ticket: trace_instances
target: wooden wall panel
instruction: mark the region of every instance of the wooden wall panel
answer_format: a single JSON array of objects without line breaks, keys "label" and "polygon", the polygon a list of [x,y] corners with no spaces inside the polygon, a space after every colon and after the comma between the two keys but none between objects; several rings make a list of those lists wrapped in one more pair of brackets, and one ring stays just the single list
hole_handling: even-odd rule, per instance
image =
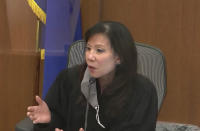
[{"label": "wooden wall panel", "polygon": [[24,51],[30,51],[35,52],[36,30],[36,17],[33,13],[28,5],[27,1],[21,0],[14,0],[16,1],[10,0],[6,0],[8,23],[9,25],[11,46],[11,50]]},{"label": "wooden wall panel", "polygon": [[[136,41],[146,43],[157,47],[161,49],[164,53],[166,57],[167,63],[167,71],[168,79],[167,94],[165,99],[160,113],[159,114],[159,119],[166,121],[171,121],[183,123],[188,123],[200,125],[200,103],[197,101],[200,97],[200,82],[198,77],[200,73],[200,60],[199,62],[200,54],[200,36],[199,38],[200,30],[200,0],[161,0],[163,1],[157,0],[102,0],[102,4],[101,8],[102,12],[101,20],[112,20],[119,21],[126,25],[130,30]],[[83,23],[87,23],[87,16],[85,15],[83,19]],[[88,8],[84,10],[87,12]]]},{"label": "wooden wall panel", "polygon": [[7,18],[6,5],[5,1],[3,0],[0,1],[1,2],[0,7],[0,16],[1,20],[0,29],[0,51],[3,49],[8,49],[10,46],[9,31]]},{"label": "wooden wall panel", "polygon": [[33,103],[33,96],[35,88],[38,88],[37,82],[38,70],[39,60],[38,62],[39,55],[34,54],[16,53],[0,53],[0,64],[1,62],[0,70],[1,74],[0,75],[0,90],[1,88],[0,97],[1,108],[0,111],[0,130],[14,130],[15,124],[26,116],[26,109],[28,105],[32,105]]},{"label": "wooden wall panel", "polygon": [[88,28],[89,28],[99,21],[101,18],[101,13],[100,15],[101,9],[101,0],[81,0],[81,8],[82,24],[82,28],[83,36],[84,34]]},{"label": "wooden wall panel", "polygon": [[29,7],[26,1],[18,0],[1,0],[0,9],[0,19],[1,17],[0,24],[0,101],[1,105],[0,110],[0,130],[12,131],[15,127],[15,124],[21,120],[26,116],[26,110],[27,106],[33,104],[33,100],[34,92],[38,89],[38,85],[39,58],[39,54],[35,51],[36,31],[36,18]]}]

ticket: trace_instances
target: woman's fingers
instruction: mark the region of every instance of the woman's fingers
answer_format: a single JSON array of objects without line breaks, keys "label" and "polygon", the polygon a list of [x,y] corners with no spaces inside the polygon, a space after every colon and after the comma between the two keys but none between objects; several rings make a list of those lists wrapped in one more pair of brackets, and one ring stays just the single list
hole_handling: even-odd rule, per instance
[{"label": "woman's fingers", "polygon": [[36,115],[36,114],[38,111],[37,112],[38,108],[37,106],[31,106],[27,108],[27,115],[28,117]]},{"label": "woman's fingers", "polygon": [[34,124],[40,123],[40,122],[39,118],[34,119],[32,120]]},{"label": "woman's fingers", "polygon": [[27,115],[32,121],[36,121],[34,120],[38,119],[39,114],[38,116],[38,109],[39,111],[38,106],[31,106],[27,108]]},{"label": "woman's fingers", "polygon": [[27,109],[28,112],[33,112],[37,110],[38,108],[38,106],[29,106]]},{"label": "woman's fingers", "polygon": [[40,123],[47,123],[45,121],[43,122],[42,117],[41,119],[40,115],[32,115],[34,116],[30,116],[30,118],[33,122],[35,124]]},{"label": "woman's fingers", "polygon": [[27,116],[29,117],[35,114],[32,114],[34,113],[29,112],[27,112]]},{"label": "woman's fingers", "polygon": [[33,115],[29,115],[28,117],[32,120],[34,124],[37,122],[38,122],[38,117]]},{"label": "woman's fingers", "polygon": [[39,96],[36,96],[35,98],[37,103],[40,105],[42,105],[43,101]]},{"label": "woman's fingers", "polygon": [[38,96],[36,96],[36,102],[39,104],[36,106],[29,106],[27,109],[27,115],[33,122],[34,123],[49,123],[51,119],[51,115],[48,107],[46,103]]}]

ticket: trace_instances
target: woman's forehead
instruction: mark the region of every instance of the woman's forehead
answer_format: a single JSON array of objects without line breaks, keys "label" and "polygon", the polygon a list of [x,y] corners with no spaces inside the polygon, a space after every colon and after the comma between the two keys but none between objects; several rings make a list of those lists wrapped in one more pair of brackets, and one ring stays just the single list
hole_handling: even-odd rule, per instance
[{"label": "woman's forehead", "polygon": [[110,46],[110,42],[106,35],[102,34],[96,34],[94,35],[90,38],[89,39],[87,43],[87,45],[94,46]]}]

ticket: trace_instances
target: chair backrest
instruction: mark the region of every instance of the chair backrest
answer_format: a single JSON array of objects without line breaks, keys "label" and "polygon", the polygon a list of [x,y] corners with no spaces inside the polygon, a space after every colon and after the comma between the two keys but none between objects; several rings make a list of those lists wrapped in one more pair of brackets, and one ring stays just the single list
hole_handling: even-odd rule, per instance
[{"label": "chair backrest", "polygon": [[[165,58],[162,52],[157,48],[144,44],[140,43],[136,43],[136,46],[138,54],[138,73],[139,73],[145,76],[151,80],[155,86],[157,91],[158,99],[158,109],[160,109],[164,97],[166,92],[166,69]],[[78,64],[82,64],[85,61],[84,58],[85,41],[84,40],[80,40],[75,42],[70,46],[68,53],[68,64],[67,66],[68,68]]]}]

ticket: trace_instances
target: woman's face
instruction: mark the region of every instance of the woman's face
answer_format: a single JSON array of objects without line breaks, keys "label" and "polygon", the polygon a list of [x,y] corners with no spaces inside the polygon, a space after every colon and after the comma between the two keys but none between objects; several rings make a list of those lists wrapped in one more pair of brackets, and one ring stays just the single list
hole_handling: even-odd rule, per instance
[{"label": "woman's face", "polygon": [[87,64],[89,69],[90,75],[95,78],[103,78],[109,77],[112,73],[113,75],[116,66],[120,61],[117,55],[116,55],[111,47],[109,39],[105,35],[101,34],[95,34],[88,40],[85,53],[86,61]]}]

